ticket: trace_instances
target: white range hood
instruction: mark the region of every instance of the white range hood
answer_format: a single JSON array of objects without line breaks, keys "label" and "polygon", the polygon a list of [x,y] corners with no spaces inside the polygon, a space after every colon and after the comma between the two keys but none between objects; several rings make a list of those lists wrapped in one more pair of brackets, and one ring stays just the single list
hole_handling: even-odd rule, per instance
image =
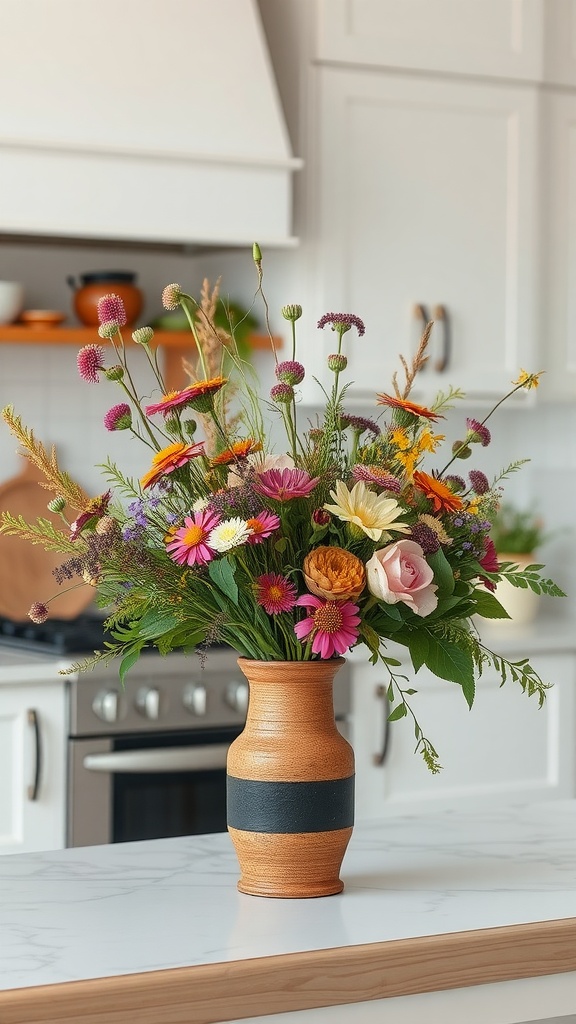
[{"label": "white range hood", "polygon": [[3,55],[0,64],[0,92],[5,98],[0,110],[0,233],[242,246],[256,240],[269,245],[291,245],[292,174],[302,163],[293,157],[255,0],[14,0],[2,0]]}]

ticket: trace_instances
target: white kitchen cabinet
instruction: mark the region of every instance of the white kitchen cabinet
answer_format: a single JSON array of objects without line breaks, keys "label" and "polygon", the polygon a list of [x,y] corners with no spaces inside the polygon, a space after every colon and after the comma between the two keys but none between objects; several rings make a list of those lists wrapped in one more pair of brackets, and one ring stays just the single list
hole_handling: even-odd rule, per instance
[{"label": "white kitchen cabinet", "polygon": [[53,682],[0,685],[0,854],[65,848],[65,800],[66,718],[64,683]]},{"label": "white kitchen cabinet", "polygon": [[542,231],[544,257],[542,264],[543,293],[541,331],[543,352],[542,363],[547,372],[542,380],[542,399],[568,399],[576,397],[576,192],[574,185],[576,178],[576,92],[549,90],[543,99],[543,150],[546,154],[543,171]]},{"label": "white kitchen cabinet", "polygon": [[[366,336],[359,340],[353,332],[344,337],[350,398],[373,403],[376,390],[389,390],[390,375],[399,368],[398,352],[410,355],[422,330],[413,307],[424,305],[427,317],[439,320],[432,337],[428,365],[419,378],[413,397],[431,397],[451,383],[480,398],[503,394],[521,367],[533,367],[537,322],[537,155],[538,93],[531,87],[512,87],[344,69],[321,68],[317,189],[323,256],[317,275],[322,309],[355,312],[365,320]],[[322,374],[326,356],[334,347],[334,334],[325,329],[315,375]],[[451,331],[448,339],[437,307],[444,306]]]},{"label": "white kitchen cabinet", "polygon": [[[543,75],[543,26],[546,13],[544,0],[408,0],[320,0],[318,8],[318,46],[320,59],[384,67],[390,67],[538,81]],[[548,6],[562,5],[566,0],[555,0]]]},{"label": "white kitchen cabinet", "polygon": [[[409,700],[424,733],[437,749],[443,771],[432,776],[415,748],[412,720],[407,718],[388,724],[388,743],[384,765],[377,765],[375,759],[382,750],[386,729],[386,709],[380,688],[387,687],[389,677],[384,667],[353,662],[353,744],[355,749],[357,780],[357,819],[373,818],[389,812],[469,807],[556,798],[573,798],[576,792],[574,745],[576,662],[575,652],[540,651],[532,655],[524,646],[505,652],[510,661],[528,656],[544,681],[554,683],[541,710],[535,697],[528,697],[517,684],[507,681],[502,688],[496,673],[488,669],[483,675],[470,711],[458,685],[433,677],[424,667],[415,675],[405,652],[396,648],[393,655],[404,658],[404,667],[394,671],[406,674],[418,693]],[[495,640],[494,650],[502,650]]]},{"label": "white kitchen cabinet", "polygon": [[[420,376],[413,398],[429,398],[452,383],[479,399],[503,395],[521,367],[533,366],[537,321],[538,92],[536,88],[438,79],[347,68],[320,67],[316,195],[323,252],[317,276],[320,309],[357,313],[366,323],[366,337],[357,340],[354,331],[344,337],[351,400],[373,404],[375,391],[389,391],[391,373],[399,368],[398,354],[411,355],[422,329],[413,308],[424,305],[428,319],[439,319],[437,307],[444,306],[450,327],[449,340],[440,321],[434,329],[428,366]],[[334,334],[327,328],[314,344],[318,361],[313,370],[326,381],[325,356],[334,349]]]}]

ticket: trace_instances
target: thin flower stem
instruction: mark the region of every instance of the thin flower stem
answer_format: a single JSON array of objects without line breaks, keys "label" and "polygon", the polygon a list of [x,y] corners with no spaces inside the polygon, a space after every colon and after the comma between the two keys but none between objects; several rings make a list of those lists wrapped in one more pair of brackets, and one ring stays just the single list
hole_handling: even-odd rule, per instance
[{"label": "thin flower stem", "polygon": [[[526,386],[526,382],[524,381],[518,384],[498,401],[493,407],[482,421],[480,421],[480,426],[484,425],[487,421],[502,404],[506,401],[517,391]],[[463,441],[450,460],[439,473],[439,477],[441,478],[447,470],[458,457],[459,453],[465,448],[467,447],[468,441]]]},{"label": "thin flower stem", "polygon": [[201,343],[199,339],[193,317],[188,307],[188,302],[192,303],[198,308],[198,303],[194,300],[192,296],[182,293],[180,297],[180,304],[186,316],[197,347],[198,355],[204,376],[205,381],[209,378],[208,372]]}]

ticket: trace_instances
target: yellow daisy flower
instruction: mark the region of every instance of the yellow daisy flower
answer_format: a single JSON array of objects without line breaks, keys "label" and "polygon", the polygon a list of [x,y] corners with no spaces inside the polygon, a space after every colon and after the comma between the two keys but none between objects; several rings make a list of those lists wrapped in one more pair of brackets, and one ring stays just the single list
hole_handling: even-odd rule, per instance
[{"label": "yellow daisy flower", "polygon": [[544,371],[541,371],[537,373],[529,373],[521,368],[519,378],[511,383],[517,385],[521,385],[527,389],[535,388],[539,386],[539,380]]}]

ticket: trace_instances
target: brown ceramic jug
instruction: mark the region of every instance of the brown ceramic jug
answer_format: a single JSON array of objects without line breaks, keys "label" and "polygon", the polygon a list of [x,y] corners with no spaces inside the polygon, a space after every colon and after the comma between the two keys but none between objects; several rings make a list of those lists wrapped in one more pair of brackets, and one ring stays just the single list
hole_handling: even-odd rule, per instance
[{"label": "brown ceramic jug", "polygon": [[102,296],[113,293],[118,296],[123,302],[126,312],[128,326],[134,324],[143,309],[143,296],[141,291],[135,283],[137,275],[131,272],[123,271],[97,271],[79,275],[79,284],[74,277],[67,277],[67,282],[74,291],[73,302],[73,309],[79,321],[86,326],[98,326],[98,301]]}]

